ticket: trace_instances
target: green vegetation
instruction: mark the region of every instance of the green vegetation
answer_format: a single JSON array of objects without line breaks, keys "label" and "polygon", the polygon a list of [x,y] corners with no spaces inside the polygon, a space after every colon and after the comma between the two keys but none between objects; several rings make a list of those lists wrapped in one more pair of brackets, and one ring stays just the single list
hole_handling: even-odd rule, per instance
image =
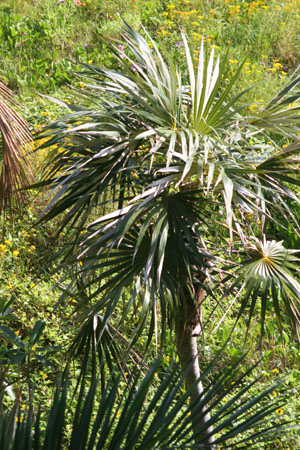
[{"label": "green vegetation", "polygon": [[[35,138],[34,143],[6,139],[21,134],[5,127],[17,108],[4,84],[1,89],[2,102],[2,175],[3,237],[0,243],[0,440],[2,449],[167,448],[220,448],[295,449],[299,447],[299,358],[298,331],[300,290],[297,251],[300,242],[299,225],[300,110],[297,63],[299,53],[300,1],[208,1],[142,2],[55,1],[24,2],[7,0],[0,5],[0,48],[3,64],[0,76],[15,90]],[[32,180],[28,160],[32,163],[35,184],[18,196],[15,188]],[[28,194],[26,213],[19,211]]]}]

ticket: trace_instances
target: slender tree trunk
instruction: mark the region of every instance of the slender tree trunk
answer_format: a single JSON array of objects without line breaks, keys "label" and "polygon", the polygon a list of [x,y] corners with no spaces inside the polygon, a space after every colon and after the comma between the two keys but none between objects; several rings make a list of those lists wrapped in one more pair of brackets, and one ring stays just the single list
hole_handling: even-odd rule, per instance
[{"label": "slender tree trunk", "polygon": [[[197,343],[197,338],[201,333],[201,303],[203,295],[203,289],[199,289],[195,299],[191,299],[191,293],[186,291],[186,295],[182,302],[180,314],[177,325],[176,332],[176,340],[177,350],[182,370],[186,374],[186,385],[188,388],[195,383],[195,388],[191,395],[191,401],[202,398],[203,392],[203,387],[202,382],[198,380],[200,376],[199,361]],[[206,407],[204,406],[200,417],[194,420],[193,427],[195,432],[204,426],[206,431],[201,432],[196,440],[197,444],[202,444],[205,449],[215,450],[216,446],[214,445],[215,439],[213,433],[213,428],[211,425],[207,426],[207,423],[210,419],[210,414],[206,411]],[[188,366],[189,368],[187,373]]]}]

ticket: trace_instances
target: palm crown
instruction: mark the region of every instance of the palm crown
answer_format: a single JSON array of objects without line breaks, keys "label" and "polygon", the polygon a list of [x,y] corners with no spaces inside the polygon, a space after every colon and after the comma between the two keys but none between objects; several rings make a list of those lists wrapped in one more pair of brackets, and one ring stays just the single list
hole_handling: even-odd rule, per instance
[{"label": "palm crown", "polygon": [[[81,261],[80,270],[87,284],[96,283],[95,296],[101,293],[101,308],[112,301],[117,291],[134,284],[134,297],[143,290],[143,311],[147,310],[160,297],[162,311],[166,312],[166,303],[171,310],[178,304],[178,293],[184,280],[185,285],[201,284],[210,272],[220,271],[221,254],[239,264],[239,251],[251,255],[246,249],[251,247],[259,232],[267,232],[267,223],[283,215],[297,233],[298,226],[290,206],[292,201],[300,203],[291,186],[300,184],[297,177],[300,143],[296,136],[299,129],[299,107],[294,103],[300,94],[293,91],[300,78],[296,78],[275,98],[255,115],[240,105],[241,94],[232,98],[232,88],[240,71],[241,66],[227,85],[223,80],[225,62],[214,61],[213,49],[208,59],[202,43],[199,55],[199,63],[196,69],[186,39],[183,35],[188,71],[188,84],[182,82],[183,77],[170,60],[166,61],[150,37],[151,47],[143,37],[127,26],[128,52],[111,45],[122,71],[116,71],[88,66],[79,75],[89,80],[79,95],[96,105],[96,109],[69,106],[74,112],[67,117],[49,125],[46,135],[51,137],[46,145],[60,144],[61,151],[53,156],[51,171],[47,172],[45,184],[52,184],[55,194],[44,216],[44,221],[65,211],[61,227],[77,223],[76,251],[68,254],[74,263]],[[287,292],[298,297],[299,287],[288,272],[295,257],[280,244],[273,245],[265,240],[263,246],[270,249],[267,260],[264,253],[249,265],[243,265],[235,285],[251,279],[251,292],[259,291],[258,285],[264,280],[264,291],[280,287],[284,297]],[[277,135],[288,136],[293,142],[282,150],[273,138]],[[252,143],[258,132],[262,138],[260,145]],[[86,225],[96,210],[100,217]],[[296,304],[287,310],[296,316]],[[96,270],[96,276],[88,279],[91,270]]]}]

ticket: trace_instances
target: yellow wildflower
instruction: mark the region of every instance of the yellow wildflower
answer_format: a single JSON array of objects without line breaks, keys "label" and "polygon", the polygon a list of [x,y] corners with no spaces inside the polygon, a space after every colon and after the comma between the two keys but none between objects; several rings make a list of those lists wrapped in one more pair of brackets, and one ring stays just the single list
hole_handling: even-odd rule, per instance
[{"label": "yellow wildflower", "polygon": [[251,105],[249,107],[250,111],[255,111],[257,109],[258,105],[256,104]]}]

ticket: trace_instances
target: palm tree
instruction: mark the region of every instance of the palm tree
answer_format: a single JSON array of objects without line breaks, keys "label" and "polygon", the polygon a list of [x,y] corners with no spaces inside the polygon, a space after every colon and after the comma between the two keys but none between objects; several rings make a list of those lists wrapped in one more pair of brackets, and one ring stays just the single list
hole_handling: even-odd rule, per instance
[{"label": "palm tree", "polygon": [[14,196],[18,208],[26,201],[28,194],[24,191],[19,190],[25,187],[32,183],[32,176],[31,163],[29,158],[29,154],[32,150],[30,144],[33,140],[27,123],[16,110],[20,107],[14,98],[13,93],[2,80],[0,83],[0,129],[2,141],[2,167],[0,181],[0,212],[12,207],[11,200]]},{"label": "palm tree", "polygon": [[[257,107],[255,113],[242,103],[243,92],[234,96],[233,89],[242,68],[241,64],[229,82],[225,81],[226,57],[222,62],[201,45],[196,68],[187,40],[183,35],[187,73],[179,70],[168,57],[163,55],[149,35],[144,38],[126,24],[125,45],[109,44],[118,64],[118,70],[101,69],[84,63],[82,71],[77,73],[84,81],[75,93],[85,106],[71,105],[54,100],[72,110],[70,114],[48,125],[41,136],[49,139],[42,147],[56,145],[60,150],[54,154],[42,184],[51,187],[53,196],[41,220],[46,221],[62,214],[60,231],[75,232],[75,238],[64,248],[62,263],[72,268],[69,290],[76,299],[76,292],[88,292],[88,300],[81,301],[79,293],[77,309],[82,320],[77,343],[87,338],[87,331],[97,314],[102,313],[101,331],[117,316],[121,326],[126,321],[130,310],[137,314],[138,319],[131,345],[138,339],[149,320],[148,344],[154,336],[157,345],[165,341],[167,326],[174,330],[178,355],[188,387],[197,381],[196,397],[202,399],[203,391],[200,375],[197,339],[203,332],[202,307],[209,296],[215,303],[224,303],[229,296],[234,296],[239,306],[238,318],[247,313],[249,326],[257,301],[261,301],[261,332],[263,336],[267,303],[273,303],[278,325],[282,329],[282,309],[286,312],[296,332],[299,320],[300,285],[294,277],[297,259],[293,250],[287,249],[270,234],[271,223],[284,230],[288,224],[299,235],[299,227],[291,207],[300,201],[293,188],[300,185],[297,175],[299,158],[300,107],[296,103],[300,95],[296,89],[300,77],[295,75],[287,86],[264,107]],[[203,428],[205,435],[199,438],[213,448],[215,438],[210,415],[204,404],[200,420],[194,420],[194,429]],[[281,149],[282,138],[289,141],[287,148]]]}]

